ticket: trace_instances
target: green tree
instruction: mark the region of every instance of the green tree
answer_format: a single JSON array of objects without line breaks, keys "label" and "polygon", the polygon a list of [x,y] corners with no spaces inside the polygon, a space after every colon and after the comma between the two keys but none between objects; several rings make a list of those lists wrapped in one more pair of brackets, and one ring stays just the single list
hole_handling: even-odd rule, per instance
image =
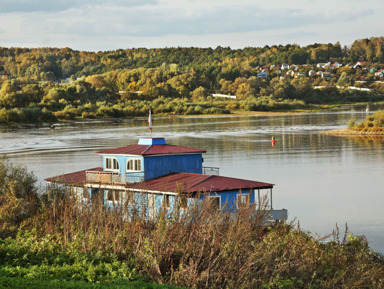
[{"label": "green tree", "polygon": [[2,85],[0,91],[0,96],[4,96],[11,93],[15,93],[17,90],[16,86],[12,83],[9,81],[5,81]]},{"label": "green tree", "polygon": [[196,101],[205,97],[206,95],[206,93],[205,88],[200,86],[201,87],[196,88],[192,93],[192,100]]},{"label": "green tree", "polygon": [[308,78],[304,77],[300,77],[302,78],[294,79],[293,79],[291,83],[294,88],[295,88],[296,92],[295,98],[304,99],[312,95],[313,93],[313,89],[311,83]]},{"label": "green tree", "polygon": [[343,86],[344,87],[348,85],[349,83],[349,77],[347,73],[346,72],[342,72],[336,84],[339,86]]}]

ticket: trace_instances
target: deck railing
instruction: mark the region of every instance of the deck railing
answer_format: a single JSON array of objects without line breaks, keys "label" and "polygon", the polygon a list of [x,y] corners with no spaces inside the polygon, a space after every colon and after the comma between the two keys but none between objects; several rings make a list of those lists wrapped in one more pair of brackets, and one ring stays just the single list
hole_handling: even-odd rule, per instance
[{"label": "deck railing", "polygon": [[277,210],[274,209],[269,211],[268,212],[265,217],[265,221],[268,223],[274,223],[282,221],[286,221],[288,216],[287,211],[288,210],[284,209]]},{"label": "deck railing", "polygon": [[128,175],[122,175],[116,172],[94,171],[86,171],[86,182],[90,183],[109,184],[113,184],[126,185],[124,184],[130,183],[139,182],[143,180],[143,177],[141,176],[126,174]]},{"label": "deck railing", "polygon": [[219,167],[203,167],[203,174],[212,175],[220,176],[219,175]]},{"label": "deck railing", "polygon": [[126,180],[122,180],[119,173],[110,172],[98,171],[86,171],[86,181],[90,183],[112,184],[124,184]]}]

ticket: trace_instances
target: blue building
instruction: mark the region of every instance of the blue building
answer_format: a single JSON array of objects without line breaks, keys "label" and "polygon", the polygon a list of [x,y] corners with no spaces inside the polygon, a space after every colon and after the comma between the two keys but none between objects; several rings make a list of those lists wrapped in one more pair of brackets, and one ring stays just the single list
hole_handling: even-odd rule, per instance
[{"label": "blue building", "polygon": [[[103,166],[53,177],[46,179],[48,184],[59,184],[71,189],[78,199],[86,201],[98,199],[106,206],[114,206],[144,204],[148,207],[148,217],[154,217],[161,207],[171,209],[177,206],[183,210],[198,198],[209,197],[218,209],[225,208],[233,212],[241,207],[251,204],[260,204],[264,205],[267,198],[268,219],[275,221],[287,219],[287,210],[274,210],[272,206],[272,194],[273,184],[255,181],[219,176],[217,168],[211,168],[203,167],[203,154],[205,150],[172,145],[168,145],[164,138],[156,138],[150,137],[140,139],[137,145],[132,145],[124,147],[109,149],[98,152],[102,157]],[[215,174],[204,174],[208,169]]]}]

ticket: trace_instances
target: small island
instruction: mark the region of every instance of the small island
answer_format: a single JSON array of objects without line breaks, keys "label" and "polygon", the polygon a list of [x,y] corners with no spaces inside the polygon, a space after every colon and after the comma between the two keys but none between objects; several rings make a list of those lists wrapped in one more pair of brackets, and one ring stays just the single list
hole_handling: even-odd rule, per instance
[{"label": "small island", "polygon": [[349,136],[384,136],[384,111],[380,110],[366,117],[364,121],[357,123],[355,119],[351,119],[348,124],[348,128],[319,132],[322,134],[332,135]]}]

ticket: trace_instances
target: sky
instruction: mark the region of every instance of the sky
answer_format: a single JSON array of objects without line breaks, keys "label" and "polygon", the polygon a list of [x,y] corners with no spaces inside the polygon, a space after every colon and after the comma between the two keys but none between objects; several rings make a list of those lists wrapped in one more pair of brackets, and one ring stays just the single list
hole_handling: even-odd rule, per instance
[{"label": "sky", "polygon": [[340,43],[348,46],[358,39],[383,36],[384,10],[384,0],[376,0],[258,0],[0,0],[0,47],[68,47],[75,50],[98,51],[145,47],[150,48],[179,47],[230,47],[234,49],[248,47],[260,47],[275,45],[297,44],[301,46],[317,43]]}]

